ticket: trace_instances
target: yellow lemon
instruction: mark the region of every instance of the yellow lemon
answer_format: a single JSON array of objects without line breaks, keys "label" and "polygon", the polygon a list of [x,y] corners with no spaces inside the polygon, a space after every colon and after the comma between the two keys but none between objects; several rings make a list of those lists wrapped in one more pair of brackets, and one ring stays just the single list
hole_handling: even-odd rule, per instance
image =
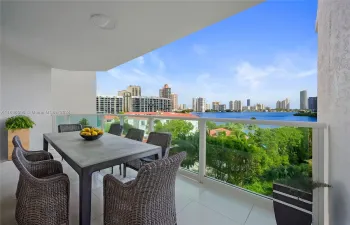
[{"label": "yellow lemon", "polygon": [[91,136],[91,133],[87,132],[86,132],[85,136]]},{"label": "yellow lemon", "polygon": [[103,132],[104,131],[100,130],[98,132],[99,135],[103,134]]},{"label": "yellow lemon", "polygon": [[83,131],[86,132],[90,132],[90,128],[84,128]]},{"label": "yellow lemon", "polygon": [[92,136],[97,136],[98,134],[98,133],[94,131],[93,133],[92,131]]}]

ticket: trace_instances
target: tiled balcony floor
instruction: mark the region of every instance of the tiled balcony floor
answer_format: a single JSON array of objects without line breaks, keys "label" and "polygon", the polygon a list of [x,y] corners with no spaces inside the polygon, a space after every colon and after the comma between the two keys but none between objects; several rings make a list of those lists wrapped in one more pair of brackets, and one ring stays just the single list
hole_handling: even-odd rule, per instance
[{"label": "tiled balcony floor", "polygon": [[[218,183],[217,187],[210,185],[203,185],[196,182],[181,175],[178,175],[176,183],[176,201],[178,225],[276,225],[273,212],[272,202],[268,200],[262,200],[249,194],[244,194],[240,191],[231,190],[226,188],[220,188],[224,185]],[[15,205],[16,203],[15,194],[18,178],[18,172],[11,160],[0,164],[1,173],[0,194],[1,205],[0,210],[1,225],[9,225],[16,224],[14,217]],[[107,169],[93,174],[92,213],[92,225],[103,225],[103,212],[102,181],[103,177],[106,173],[110,173],[111,169]],[[77,174],[67,163],[63,161],[64,172],[69,175],[71,184],[70,224],[74,225],[78,224],[78,195],[79,179]],[[56,160],[62,161],[60,156],[55,151],[51,150]],[[136,176],[136,172],[128,168],[128,176]],[[115,174],[119,174],[119,167],[114,167]]]}]

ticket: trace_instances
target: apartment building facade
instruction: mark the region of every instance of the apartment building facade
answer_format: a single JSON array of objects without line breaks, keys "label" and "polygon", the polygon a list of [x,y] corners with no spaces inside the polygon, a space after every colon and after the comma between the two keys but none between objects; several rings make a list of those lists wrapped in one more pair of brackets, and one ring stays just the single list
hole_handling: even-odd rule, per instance
[{"label": "apartment building facade", "polygon": [[171,104],[172,110],[177,110],[179,108],[178,103],[178,95],[174,93],[172,93],[171,96]]},{"label": "apartment building facade", "polygon": [[131,94],[131,96],[141,96],[141,86],[134,85],[130,85],[128,86],[126,91],[130,92]]},{"label": "apartment building facade", "polygon": [[206,102],[205,98],[199,97],[198,98],[194,98],[192,99],[192,103],[193,111],[198,112],[205,112],[206,108]]},{"label": "apartment building facade", "polygon": [[239,100],[235,100],[233,105],[233,107],[234,105],[233,110],[238,111],[242,111],[242,102]]},{"label": "apartment building facade", "polygon": [[219,111],[225,111],[226,109],[226,104],[220,104],[219,107]]},{"label": "apartment building facade", "polygon": [[219,111],[219,108],[220,102],[212,102],[212,110]]},{"label": "apartment building facade", "polygon": [[166,98],[171,99],[171,89],[168,84],[165,84],[159,91],[159,97],[162,98]]},{"label": "apartment building facade", "polygon": [[137,96],[133,96],[131,97],[132,103],[132,112],[158,112],[156,111],[170,112],[172,111],[171,100],[172,99],[167,98],[155,97]]},{"label": "apartment building facade", "polygon": [[123,112],[123,97],[121,96],[115,96],[111,97],[107,96],[97,96],[96,99],[96,112],[101,113],[107,113],[116,114],[122,112]]},{"label": "apartment building facade", "polygon": [[300,92],[300,109],[304,110],[308,109],[308,103],[307,92],[308,91],[304,90]]}]

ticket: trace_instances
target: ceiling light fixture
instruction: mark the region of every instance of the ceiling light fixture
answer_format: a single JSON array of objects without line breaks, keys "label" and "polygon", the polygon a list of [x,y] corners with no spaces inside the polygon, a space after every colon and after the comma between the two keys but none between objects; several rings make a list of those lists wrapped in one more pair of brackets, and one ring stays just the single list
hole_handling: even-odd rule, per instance
[{"label": "ceiling light fixture", "polygon": [[115,22],[112,20],[107,16],[103,14],[92,14],[90,17],[90,21],[96,26],[102,29],[104,29],[111,30],[115,28]]}]

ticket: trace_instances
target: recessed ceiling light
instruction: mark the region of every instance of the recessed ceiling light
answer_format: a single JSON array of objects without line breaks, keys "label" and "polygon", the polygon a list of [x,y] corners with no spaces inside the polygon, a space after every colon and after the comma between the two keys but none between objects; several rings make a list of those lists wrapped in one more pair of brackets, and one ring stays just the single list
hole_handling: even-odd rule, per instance
[{"label": "recessed ceiling light", "polygon": [[115,28],[115,22],[107,16],[103,14],[92,14],[90,17],[90,21],[96,26],[102,29],[106,29],[111,30]]}]

